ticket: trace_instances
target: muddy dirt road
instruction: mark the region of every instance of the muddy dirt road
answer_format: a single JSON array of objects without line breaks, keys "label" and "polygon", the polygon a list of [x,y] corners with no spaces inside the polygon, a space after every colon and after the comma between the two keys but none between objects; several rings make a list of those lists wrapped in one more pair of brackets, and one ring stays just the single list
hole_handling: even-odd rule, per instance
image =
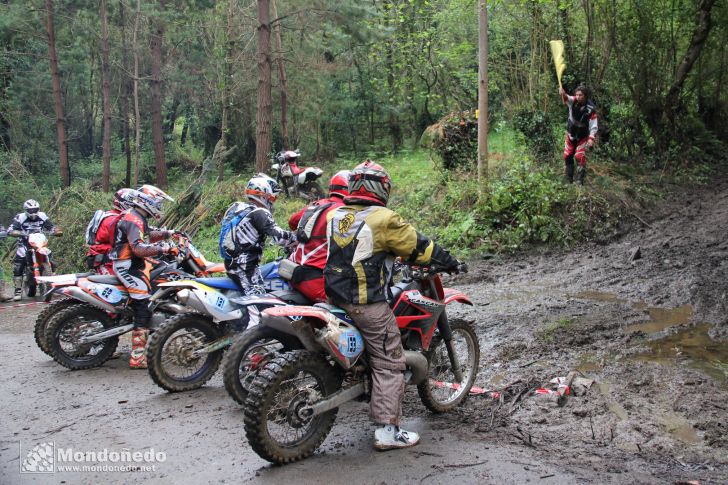
[{"label": "muddy dirt road", "polygon": [[[538,253],[472,263],[472,272],[450,282],[474,297],[476,308],[459,307],[454,313],[476,321],[481,343],[481,370],[477,385],[501,392],[498,400],[486,395],[473,396],[457,413],[437,417],[425,412],[414,390],[408,390],[404,423],[423,433],[423,443],[410,450],[377,454],[371,448],[371,428],[364,404],[351,404],[341,411],[332,433],[316,455],[302,463],[272,468],[248,449],[243,432],[241,412],[226,395],[219,377],[198,391],[171,396],[155,386],[145,372],[129,370],[124,355],[95,370],[74,372],[61,368],[36,348],[30,332],[39,306],[0,309],[0,347],[3,359],[0,429],[0,483],[127,483],[138,480],[160,483],[238,482],[277,483],[439,483],[452,480],[468,483],[673,483],[692,480],[708,483],[728,483],[728,324],[726,320],[728,183],[715,189],[692,191],[690,203],[670,201],[638,216],[645,221],[607,242],[585,245],[575,250]],[[163,451],[165,459],[141,464],[155,469],[132,472],[58,471],[52,474],[20,474],[20,466],[30,448],[45,441],[73,451]],[[578,386],[562,407],[533,391],[574,370],[594,382],[590,387]]]}]

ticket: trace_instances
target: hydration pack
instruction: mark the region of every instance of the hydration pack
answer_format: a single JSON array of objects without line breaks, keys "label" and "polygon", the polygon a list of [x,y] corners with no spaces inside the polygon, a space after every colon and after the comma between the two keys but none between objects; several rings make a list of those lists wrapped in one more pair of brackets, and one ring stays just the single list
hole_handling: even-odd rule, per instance
[{"label": "hydration pack", "polygon": [[219,248],[221,257],[225,260],[230,260],[236,257],[240,254],[240,250],[238,242],[235,236],[235,229],[242,219],[253,211],[256,207],[242,202],[234,202],[228,209],[225,214],[222,222],[219,240]]},{"label": "hydration pack", "polygon": [[330,207],[335,204],[332,202],[322,204],[314,203],[307,207],[299,221],[296,231],[296,237],[299,242],[306,243],[313,239],[322,239],[326,238],[326,235],[313,236],[312,233],[320,215],[322,214]]},{"label": "hydration pack", "polygon": [[97,235],[98,231],[101,226],[102,222],[108,217],[113,217],[117,214],[111,214],[100,209],[96,210],[86,229],[85,236],[85,240],[87,245],[91,246],[92,245],[104,243],[111,243],[111,241],[97,241]]}]

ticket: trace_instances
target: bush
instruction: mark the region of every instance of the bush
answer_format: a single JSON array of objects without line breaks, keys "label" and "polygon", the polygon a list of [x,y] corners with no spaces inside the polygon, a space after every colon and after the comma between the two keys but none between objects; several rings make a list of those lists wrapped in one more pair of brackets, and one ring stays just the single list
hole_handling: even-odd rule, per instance
[{"label": "bush", "polygon": [[455,170],[473,170],[477,163],[477,123],[474,110],[451,113],[426,130],[432,139],[432,147],[442,160],[443,168],[448,171]]},{"label": "bush", "polygon": [[524,136],[525,142],[535,160],[543,162],[551,161],[556,153],[557,141],[553,131],[554,121],[552,117],[548,112],[544,112],[540,110],[528,108],[523,108],[515,113],[513,122],[516,129]]}]

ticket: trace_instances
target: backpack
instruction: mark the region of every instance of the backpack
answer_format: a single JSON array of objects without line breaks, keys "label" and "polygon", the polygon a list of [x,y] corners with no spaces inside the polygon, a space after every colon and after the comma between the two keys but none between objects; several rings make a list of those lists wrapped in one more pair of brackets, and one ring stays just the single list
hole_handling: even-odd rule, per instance
[{"label": "backpack", "polygon": [[313,239],[324,239],[326,235],[318,236],[312,236],[313,231],[320,215],[322,214],[330,207],[335,204],[332,201],[324,204],[312,204],[306,208],[298,224],[296,231],[296,237],[299,242],[306,243]]},{"label": "backpack", "polygon": [[223,219],[219,239],[219,249],[221,257],[225,260],[230,260],[236,257],[240,252],[238,243],[235,236],[235,227],[239,224],[242,219],[253,211],[256,207],[240,202],[235,202],[227,210]]},{"label": "backpack", "polygon": [[88,225],[86,229],[85,238],[86,244],[90,246],[96,244],[96,236],[101,224],[106,217],[111,216],[104,211],[99,209],[95,211],[95,212]]}]

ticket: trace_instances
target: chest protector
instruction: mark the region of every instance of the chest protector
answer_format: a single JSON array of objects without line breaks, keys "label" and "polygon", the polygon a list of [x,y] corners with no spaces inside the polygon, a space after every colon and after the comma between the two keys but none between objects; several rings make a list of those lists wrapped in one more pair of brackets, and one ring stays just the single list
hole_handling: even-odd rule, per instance
[{"label": "chest protector", "polygon": [[347,207],[336,209],[328,227],[329,255],[324,271],[326,294],[336,302],[343,303],[363,304],[374,303],[387,300],[384,290],[386,282],[385,271],[389,257],[388,253],[382,251],[374,253],[374,235],[366,220],[382,207],[371,206],[359,211]]},{"label": "chest protector", "polygon": [[590,100],[583,106],[574,101],[570,107],[571,111],[567,125],[567,131],[573,139],[581,139],[589,135],[589,123],[592,115],[596,110],[595,106]]}]

